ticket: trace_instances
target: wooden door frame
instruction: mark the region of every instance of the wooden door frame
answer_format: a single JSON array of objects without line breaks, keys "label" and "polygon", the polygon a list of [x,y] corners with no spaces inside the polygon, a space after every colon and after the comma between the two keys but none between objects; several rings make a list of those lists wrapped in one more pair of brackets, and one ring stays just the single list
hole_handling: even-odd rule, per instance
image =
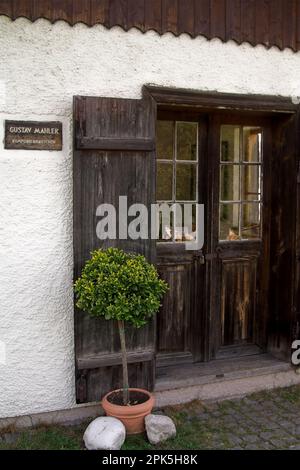
[{"label": "wooden door frame", "polygon": [[[243,114],[247,116],[266,116],[273,119],[278,118],[282,121],[284,126],[284,121],[290,122],[292,117],[297,123],[290,126],[294,132],[291,142],[287,145],[299,162],[299,150],[297,150],[297,141],[299,105],[293,102],[291,98],[262,95],[233,94],[214,92],[200,92],[196,90],[177,89],[150,85],[143,85],[142,95],[151,95],[159,109],[178,111],[200,112],[216,114],[231,113]],[[300,315],[300,285],[299,266],[299,254],[296,260],[296,231],[300,234],[300,215],[296,213],[296,203],[292,215],[295,220],[293,227],[295,231],[292,251],[293,259],[291,268],[295,273],[293,277],[291,313],[289,312],[290,329],[292,333],[296,320]],[[216,308],[211,303],[213,297],[210,293],[212,272],[207,263],[206,274],[206,296],[204,309],[209,312]],[[201,355],[201,360],[209,360],[212,355],[211,342],[207,340]],[[210,312],[202,326],[207,339],[211,336]],[[208,141],[208,152],[215,153],[217,144],[211,131]],[[213,199],[208,201],[207,211],[210,212],[215,201]],[[206,223],[206,240],[213,236]],[[289,354],[289,347],[287,342],[283,355],[286,359]],[[299,183],[298,185],[297,197],[299,202]],[[211,247],[212,239],[208,243],[208,248]],[[297,240],[297,248],[299,245],[299,234]]]}]

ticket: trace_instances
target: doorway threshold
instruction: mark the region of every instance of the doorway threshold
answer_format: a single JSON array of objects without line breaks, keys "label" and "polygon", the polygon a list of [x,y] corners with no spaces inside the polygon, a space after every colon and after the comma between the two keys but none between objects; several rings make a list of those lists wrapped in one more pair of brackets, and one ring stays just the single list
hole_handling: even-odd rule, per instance
[{"label": "doorway threshold", "polygon": [[296,374],[290,363],[279,360],[267,353],[236,358],[217,359],[209,362],[161,367],[157,369],[155,391],[157,406],[163,406],[184,403],[194,400],[215,401],[243,396],[258,391],[287,386],[300,383],[300,374]]}]

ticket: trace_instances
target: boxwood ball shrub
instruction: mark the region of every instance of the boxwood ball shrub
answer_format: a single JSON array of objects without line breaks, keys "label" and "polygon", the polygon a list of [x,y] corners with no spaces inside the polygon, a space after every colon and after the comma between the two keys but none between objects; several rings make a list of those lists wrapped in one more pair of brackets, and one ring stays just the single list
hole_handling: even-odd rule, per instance
[{"label": "boxwood ball shrub", "polygon": [[128,404],[128,378],[126,354],[125,333],[124,324],[127,323],[137,328],[143,327],[159,309],[163,295],[168,289],[167,283],[159,278],[156,268],[146,260],[144,256],[137,254],[125,252],[119,248],[98,249],[91,253],[91,258],[86,262],[79,279],[75,282],[76,304],[78,308],[88,313],[93,317],[103,317],[107,320],[116,320],[118,325],[122,352],[123,372],[123,394],[124,404]]}]

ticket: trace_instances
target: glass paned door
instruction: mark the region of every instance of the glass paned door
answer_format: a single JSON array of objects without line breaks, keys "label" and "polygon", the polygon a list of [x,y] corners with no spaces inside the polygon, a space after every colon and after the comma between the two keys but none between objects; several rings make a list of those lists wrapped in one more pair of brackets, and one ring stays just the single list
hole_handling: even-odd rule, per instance
[{"label": "glass paned door", "polygon": [[203,257],[201,250],[186,250],[186,241],[192,241],[196,238],[197,219],[196,203],[201,202],[204,175],[200,168],[200,163],[207,157],[202,150],[205,146],[204,138],[206,125],[202,117],[189,120],[190,115],[180,115],[181,119],[177,119],[176,113],[172,113],[171,117],[166,120],[158,119],[156,137],[156,202],[160,207],[167,206],[170,211],[170,217],[165,219],[160,209],[159,216],[159,238],[156,245],[157,253],[157,264],[161,277],[167,281],[169,289],[163,300],[162,306],[157,316],[157,351],[156,364],[171,364],[196,361],[201,355],[203,346],[199,337],[199,333],[202,321],[200,309],[201,303],[197,296],[204,295],[196,288],[204,268],[201,264]]},{"label": "glass paned door", "polygon": [[219,212],[219,240],[224,241],[257,239],[261,239],[262,215],[262,162],[263,158],[262,151],[262,142],[263,136],[262,129],[258,127],[227,125],[222,125],[221,130],[220,153],[220,189]]},{"label": "glass paned door", "polygon": [[243,349],[247,351],[253,347],[255,351],[260,349],[262,335],[259,330],[260,318],[265,318],[266,301],[261,292],[267,279],[269,248],[266,242],[268,235],[269,219],[270,215],[266,203],[270,189],[265,184],[265,177],[270,171],[270,149],[266,142],[270,141],[270,124],[268,119],[240,116],[235,117],[231,116],[217,116],[215,127],[215,138],[219,142],[215,146],[212,168],[213,180],[219,182],[212,187],[214,203],[211,214],[214,235],[209,248],[212,285],[209,290],[212,297],[211,325],[212,345],[211,353],[213,357],[234,351],[232,354],[239,355]]},{"label": "glass paned door", "polygon": [[[156,199],[157,203],[161,204],[165,203],[174,208],[169,221],[165,222],[160,212],[159,227],[160,242],[177,242],[190,241],[194,239],[196,231],[196,209],[195,205],[198,200],[197,196],[198,188],[198,123],[185,121],[169,121],[157,120],[157,148],[156,163],[157,167],[156,176]],[[190,210],[192,215],[191,221],[187,226],[183,226],[182,221],[188,218],[184,212]]]}]

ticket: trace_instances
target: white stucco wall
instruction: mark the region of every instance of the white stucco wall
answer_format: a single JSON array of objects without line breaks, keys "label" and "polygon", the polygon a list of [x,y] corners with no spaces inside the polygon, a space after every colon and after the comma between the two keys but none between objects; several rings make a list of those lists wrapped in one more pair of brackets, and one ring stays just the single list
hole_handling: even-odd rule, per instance
[{"label": "white stucco wall", "polygon": [[[263,46],[251,47],[248,43],[238,47],[234,42],[223,44],[217,39],[210,42],[203,38],[192,39],[185,35],[176,38],[170,34],[160,37],[154,31],[143,34],[136,30],[126,33],[117,27],[109,31],[100,25],[90,28],[80,24],[72,28],[62,21],[52,25],[47,20],[38,20],[33,24],[22,18],[12,23],[7,17],[0,17],[0,289],[0,340],[6,345],[6,364],[0,363],[0,417],[66,408],[75,406],[73,325],[72,258],[72,159],[71,137],[72,97],[77,94],[139,98],[142,84],[149,83],[160,85],[228,92],[300,96],[300,54],[287,50],[281,52],[275,48],[267,51]],[[19,151],[3,150],[3,119],[62,120],[64,128],[64,144],[62,152]]]}]

